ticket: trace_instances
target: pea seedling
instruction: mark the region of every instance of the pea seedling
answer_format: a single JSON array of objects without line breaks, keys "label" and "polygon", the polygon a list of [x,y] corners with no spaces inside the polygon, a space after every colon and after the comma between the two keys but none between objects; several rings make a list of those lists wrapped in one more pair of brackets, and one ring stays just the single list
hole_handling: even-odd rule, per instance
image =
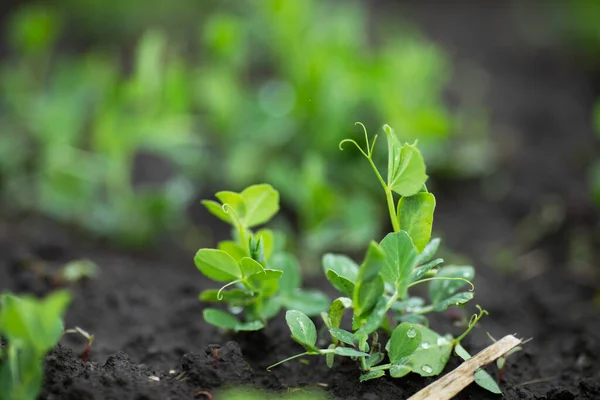
[{"label": "pea seedling", "polygon": [[[325,349],[316,348],[317,336],[315,325],[308,316],[297,310],[288,310],[285,317],[293,339],[304,347],[306,351],[275,364],[268,369],[295,358],[307,355],[325,355],[328,366],[333,366],[335,356],[351,357],[359,361],[361,372],[360,381],[383,377],[388,370],[390,377],[399,378],[413,372],[425,377],[439,375],[448,361],[454,347],[459,355],[466,353],[459,344],[486,312],[479,307],[479,312],[471,317],[465,332],[455,339],[450,335],[441,335],[429,328],[426,314],[443,311],[452,306],[462,306],[473,298],[473,285],[474,269],[470,266],[442,266],[442,258],[434,258],[440,243],[439,239],[430,240],[436,200],[425,184],[427,178],[424,160],[416,145],[402,144],[389,126],[384,125],[388,147],[388,166],[387,181],[383,179],[372,158],[377,135],[371,142],[364,127],[366,145],[365,150],[353,139],[346,139],[340,142],[340,150],[345,143],[354,144],[368,161],[384,190],[393,231],[379,242],[371,241],[364,260],[360,266],[344,255],[326,254],[323,258],[323,269],[328,280],[343,295],[332,302],[328,311],[320,314],[331,336],[331,345]],[[429,305],[422,298],[409,296],[408,289],[423,283],[428,283]],[[500,389],[483,370],[477,383],[494,393]],[[351,309],[353,318],[351,331],[340,328],[345,309]],[[378,340],[378,328],[391,335],[383,350]],[[470,291],[460,291],[466,283],[470,285]],[[394,193],[401,196],[395,204]],[[386,354],[389,362],[382,365]],[[392,323],[387,317],[391,311]]]},{"label": "pea seedling", "polygon": [[20,297],[9,294],[1,294],[0,299],[0,335],[7,339],[8,344],[0,355],[1,362],[0,369],[0,400],[18,399],[23,400],[36,400],[42,385],[44,373],[44,366],[43,361],[45,354],[57,344],[63,334],[63,325],[62,316],[70,302],[70,295],[64,291],[58,291],[41,300],[26,296]]},{"label": "pea seedling", "polygon": [[[293,255],[276,249],[275,242],[276,235],[272,230],[264,228],[254,232],[251,229],[270,220],[279,211],[279,193],[268,184],[251,185],[239,193],[228,191],[217,192],[215,196],[220,202],[206,200],[202,202],[211,213],[233,226],[233,239],[220,242],[217,249],[200,249],[195,256],[195,265],[206,277],[219,282],[227,282],[221,289],[209,289],[200,294],[200,300],[210,302],[226,302],[229,308],[229,313],[218,309],[208,308],[203,311],[205,321],[220,328],[236,331],[249,331],[262,329],[268,319],[277,314],[282,307],[298,309],[309,315],[317,315],[329,305],[329,300],[323,293],[300,289],[301,279],[299,263]],[[244,319],[240,320],[235,314],[243,314]]]}]

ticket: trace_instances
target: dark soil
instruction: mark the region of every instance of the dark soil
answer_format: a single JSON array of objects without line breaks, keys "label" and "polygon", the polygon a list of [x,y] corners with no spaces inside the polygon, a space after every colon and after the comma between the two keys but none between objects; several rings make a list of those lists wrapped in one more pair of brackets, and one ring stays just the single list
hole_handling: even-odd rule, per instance
[{"label": "dark soil", "polygon": [[[428,33],[457,57],[456,87],[470,83],[462,60],[471,60],[488,78],[486,102],[492,111],[492,135],[499,153],[499,172],[483,180],[455,181],[440,179],[433,182],[438,202],[436,227],[450,249],[470,259],[478,269],[476,301],[491,313],[463,344],[473,353],[490,344],[486,331],[498,338],[509,333],[533,340],[509,359],[502,385],[506,399],[568,400],[573,399],[600,399],[600,309],[592,301],[598,290],[598,210],[590,202],[584,173],[592,157],[598,154],[588,115],[595,95],[589,75],[576,67],[576,61],[566,53],[562,44],[529,42],[512,22],[513,15],[505,5],[461,4],[453,2],[453,7],[426,3],[407,7],[408,16],[422,23]],[[357,368],[348,360],[330,371],[320,359],[310,359],[308,366],[295,360],[266,373],[265,367],[301,350],[290,338],[282,314],[262,332],[226,335],[204,322],[198,292],[212,286],[194,267],[191,253],[166,246],[142,253],[126,253],[114,250],[41,218],[5,218],[0,227],[0,289],[43,295],[53,288],[50,281],[38,272],[42,269],[50,271],[75,258],[92,258],[102,269],[99,279],[73,287],[74,300],[66,319],[67,327],[79,326],[97,336],[86,364],[82,363],[83,339],[69,335],[46,358],[46,380],[41,399],[189,399],[205,397],[201,392],[218,393],[218,388],[243,384],[283,393],[288,388],[321,388],[337,399],[405,399],[434,380],[410,375],[402,380],[384,379],[359,384]],[[457,399],[499,399],[471,384]],[[548,204],[559,204],[559,217],[548,223],[543,211]],[[573,250],[574,238],[584,238],[585,258]],[[455,334],[461,332],[444,317],[435,323]],[[379,0],[375,12],[385,12],[397,6]],[[500,249],[509,249],[511,263],[504,263]],[[521,17],[539,24],[539,16],[533,13]],[[315,278],[311,285],[324,288],[324,281]],[[489,192],[503,184],[509,189]],[[446,370],[459,364],[453,359]],[[206,225],[217,222],[207,216]],[[491,267],[504,266],[504,272]]]}]

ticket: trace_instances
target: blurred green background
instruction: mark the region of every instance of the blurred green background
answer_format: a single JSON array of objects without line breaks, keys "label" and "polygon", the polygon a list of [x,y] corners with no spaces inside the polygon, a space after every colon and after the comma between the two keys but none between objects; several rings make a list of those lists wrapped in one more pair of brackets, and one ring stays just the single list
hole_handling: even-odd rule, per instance
[{"label": "blurred green background", "polygon": [[[429,174],[456,177],[482,177],[494,170],[494,156],[488,133],[488,115],[478,94],[476,83],[448,96],[453,59],[421,35],[418,29],[399,15],[377,15],[368,1],[265,0],[231,1],[159,0],[108,2],[97,0],[57,0],[50,2],[18,2],[3,20],[2,62],[0,66],[0,192],[3,208],[9,212],[40,213],[125,245],[144,246],[165,235],[173,235],[192,250],[211,233],[205,225],[219,224],[208,216],[193,227],[189,210],[217,190],[240,190],[251,183],[268,182],[281,191],[285,215],[276,223],[297,236],[300,250],[357,249],[382,232],[385,212],[378,186],[357,152],[337,149],[341,138],[363,136],[355,121],[364,122],[372,134],[379,133],[384,122],[392,126],[402,141],[417,141],[427,160]],[[587,13],[573,6],[573,17],[583,20]],[[593,39],[598,26],[591,22],[586,30]],[[585,47],[598,42],[585,40]]]}]

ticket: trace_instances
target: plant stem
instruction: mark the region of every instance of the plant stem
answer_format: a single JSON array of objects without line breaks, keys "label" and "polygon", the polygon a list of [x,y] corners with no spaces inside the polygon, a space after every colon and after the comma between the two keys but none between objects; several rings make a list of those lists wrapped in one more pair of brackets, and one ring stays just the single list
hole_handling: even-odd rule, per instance
[{"label": "plant stem", "polygon": [[301,357],[309,354],[308,352],[304,352],[290,357],[276,363],[268,367],[267,366],[267,371],[269,371],[273,368],[288,361],[290,361],[293,359]]},{"label": "plant stem", "polygon": [[390,364],[386,364],[380,365],[373,367],[370,368],[370,371],[379,370],[385,370],[389,369],[392,365],[391,362]]},{"label": "plant stem", "polygon": [[377,177],[385,192],[389,215],[394,231],[399,233],[400,229],[398,218],[396,212],[395,207],[392,190],[388,186],[379,172],[373,161],[371,157],[367,157],[368,160]]}]

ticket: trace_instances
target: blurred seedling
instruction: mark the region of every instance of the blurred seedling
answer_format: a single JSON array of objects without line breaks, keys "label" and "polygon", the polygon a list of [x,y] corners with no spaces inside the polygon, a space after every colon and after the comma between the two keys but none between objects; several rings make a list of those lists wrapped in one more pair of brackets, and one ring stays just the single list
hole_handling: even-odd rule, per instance
[{"label": "blurred seedling", "polygon": [[92,345],[95,337],[79,327],[75,327],[74,329],[68,329],[64,331],[64,334],[78,334],[85,338],[87,342],[85,347],[82,353],[81,357],[84,364],[87,362],[88,355]]},{"label": "blurred seedling", "polygon": [[99,274],[99,269],[96,263],[88,259],[72,260],[59,269],[57,273],[53,275],[53,281],[56,286],[62,286],[66,284],[71,284],[90,279],[95,279]]},{"label": "blurred seedling", "polygon": [[[505,370],[506,365],[506,361],[508,357],[522,350],[523,348],[522,346],[532,340],[532,338],[521,341],[521,345],[514,348],[501,357],[496,360],[496,365],[498,369],[498,382],[501,383],[503,379],[503,375]],[[488,331],[487,336],[494,342],[498,342]]]},{"label": "blurred seedling", "polygon": [[[276,242],[277,234],[269,229],[265,228],[255,231],[251,229],[268,221],[279,211],[279,193],[268,184],[251,185],[239,193],[228,191],[217,192],[215,196],[221,203],[207,199],[202,203],[211,213],[232,226],[232,240],[221,241],[215,249],[201,248],[196,254],[194,260],[197,267],[206,277],[218,282],[227,282],[219,289],[209,289],[200,294],[199,300],[209,302],[222,302],[228,305],[228,312],[212,308],[208,308],[203,311],[204,321],[221,328],[234,331],[250,331],[262,329],[268,320],[277,314],[281,308],[299,308],[309,315],[317,315],[327,307],[329,300],[325,295],[317,291],[301,290],[301,276],[299,263],[294,256],[279,249]],[[237,318],[241,313],[243,320]]]},{"label": "blurred seedling", "polygon": [[[441,335],[428,328],[427,313],[442,312],[453,306],[462,306],[473,298],[474,269],[470,266],[441,266],[443,259],[434,258],[440,243],[440,239],[431,239],[433,216],[436,203],[434,195],[429,193],[425,184],[427,178],[425,164],[416,144],[402,144],[389,126],[384,125],[388,148],[388,173],[385,181],[374,162],[373,157],[377,136],[370,140],[364,127],[366,145],[364,149],[353,139],[346,139],[340,142],[340,150],[345,143],[353,144],[368,161],[384,191],[393,232],[385,236],[379,243],[371,241],[363,262],[360,266],[344,255],[326,254],[323,258],[323,269],[328,280],[343,295],[334,300],[327,312],[322,312],[321,316],[331,336],[331,344],[326,348],[317,348],[317,330],[309,317],[297,310],[288,310],[285,317],[293,339],[304,347],[306,351],[272,365],[269,369],[295,358],[313,355],[325,355],[327,364],[331,369],[336,355],[358,360],[361,372],[360,380],[365,381],[382,377],[388,370],[390,377],[399,378],[413,372],[425,377],[439,375],[446,365],[454,348],[462,349],[460,342],[487,312],[478,306],[478,312],[471,317],[465,331],[455,339],[449,334]],[[409,288],[427,282],[430,305],[422,298],[409,295]],[[351,331],[340,328],[345,309],[351,310],[353,315]],[[391,335],[383,350],[378,344],[378,328]],[[387,317],[390,310],[397,325],[393,327]],[[498,388],[484,382],[483,387],[494,392]],[[466,284],[470,285],[470,291],[459,291]],[[389,363],[381,364],[387,356]],[[396,203],[394,195],[400,195]]]},{"label": "blurred seedling", "polygon": [[17,296],[7,293],[0,295],[0,335],[6,339],[8,345],[0,349],[0,357],[2,361],[0,369],[0,400],[35,400],[40,392],[44,376],[44,357],[59,341],[63,334],[63,322],[62,317],[71,299],[67,291],[57,291],[40,300],[29,296]]}]

